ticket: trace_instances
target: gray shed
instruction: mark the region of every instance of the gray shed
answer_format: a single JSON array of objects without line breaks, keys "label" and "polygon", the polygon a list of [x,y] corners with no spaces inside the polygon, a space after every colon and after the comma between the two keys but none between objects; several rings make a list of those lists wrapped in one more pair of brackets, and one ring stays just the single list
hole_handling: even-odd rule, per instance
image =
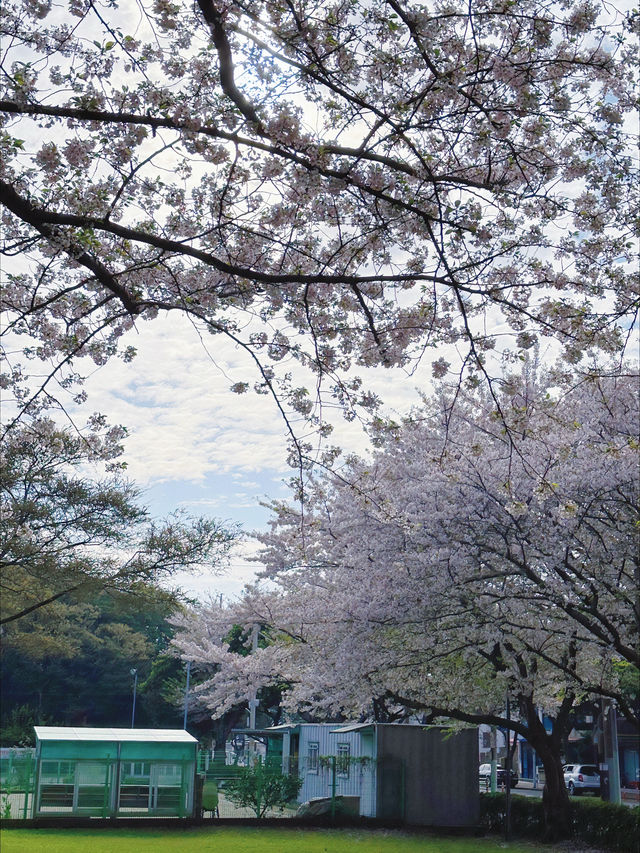
[{"label": "gray shed", "polygon": [[477,779],[477,729],[468,729],[452,734],[446,728],[383,724],[375,727],[376,732],[378,767],[377,792],[377,817],[393,817],[394,793],[400,785],[404,791],[403,818],[408,825],[473,826],[479,822],[479,789]]},{"label": "gray shed", "polygon": [[477,728],[465,729],[454,734],[444,727],[407,724],[319,724],[301,723],[254,730],[241,730],[245,736],[259,740],[266,744],[267,761],[279,763],[285,773],[297,773],[303,781],[297,801],[301,803],[335,797],[342,798],[362,816],[402,822],[411,825],[438,826],[476,826],[479,819],[479,793],[477,771]]}]

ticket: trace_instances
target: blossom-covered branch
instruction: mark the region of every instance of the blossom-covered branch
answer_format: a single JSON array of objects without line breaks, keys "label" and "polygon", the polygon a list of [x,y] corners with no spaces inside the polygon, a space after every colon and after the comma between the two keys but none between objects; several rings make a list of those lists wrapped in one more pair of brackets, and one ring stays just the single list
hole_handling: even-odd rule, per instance
[{"label": "blossom-covered branch", "polygon": [[[322,716],[372,717],[380,706],[429,717],[505,725],[504,702],[509,695],[516,714],[512,728],[526,737],[544,762],[552,802],[561,810],[565,798],[560,751],[574,705],[588,697],[615,697],[628,719],[637,720],[635,702],[620,678],[620,663],[637,666],[639,550],[639,380],[636,372],[614,377],[570,375],[559,369],[539,375],[531,362],[521,374],[502,377],[497,409],[493,394],[480,389],[470,394],[444,387],[401,425],[387,431],[380,450],[367,459],[352,458],[339,472],[315,476],[307,485],[301,506],[274,502],[271,531],[261,535],[265,585],[248,589],[236,605],[226,610],[204,609],[186,618],[175,642],[188,659],[214,662],[219,669],[203,688],[214,715],[257,686],[286,682],[285,707]],[[235,661],[225,650],[225,621],[249,628],[253,623],[270,626],[271,645],[257,656]],[[556,722],[550,734],[539,721],[540,708]]]},{"label": "blossom-covered branch", "polygon": [[[297,6],[263,2],[116,4],[70,0],[66,6],[10,1],[5,4],[3,79],[0,97],[4,230],[8,257],[20,251],[20,263],[6,263],[3,302],[11,331],[43,343],[35,352],[45,360],[75,358],[68,377],[82,381],[76,363],[84,354],[99,364],[121,352],[130,358],[126,337],[134,318],[151,319],[163,309],[194,310],[210,330],[229,328],[273,373],[274,390],[285,373],[278,368],[284,352],[315,372],[347,408],[373,406],[373,394],[345,394],[354,367],[411,365],[435,344],[457,344],[467,372],[488,376],[486,356],[497,344],[490,330],[499,325],[517,349],[530,349],[540,336],[556,339],[574,364],[592,347],[613,354],[623,349],[637,312],[631,219],[635,174],[627,125],[634,93],[632,19],[587,2],[556,4],[532,0],[509,6],[495,0],[449,6],[385,0],[344,5],[305,1]],[[288,388],[287,401],[298,414],[310,414],[303,388]],[[9,374],[18,385],[29,380],[13,364]]]}]

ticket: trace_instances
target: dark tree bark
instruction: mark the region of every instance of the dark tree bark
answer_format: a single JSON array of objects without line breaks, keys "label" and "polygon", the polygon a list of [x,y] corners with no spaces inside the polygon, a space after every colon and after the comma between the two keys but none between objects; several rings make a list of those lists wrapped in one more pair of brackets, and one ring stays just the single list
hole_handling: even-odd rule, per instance
[{"label": "dark tree bark", "polygon": [[553,722],[552,731],[548,733],[538,715],[538,709],[530,696],[518,696],[518,704],[520,708],[520,720],[507,720],[500,715],[467,712],[457,709],[435,707],[409,700],[394,693],[395,700],[414,710],[426,711],[428,723],[447,717],[474,724],[484,723],[514,732],[524,737],[541,759],[545,772],[545,786],[543,792],[543,803],[545,826],[545,840],[556,840],[568,838],[572,835],[571,807],[564,781],[562,757],[562,739],[568,733],[570,725],[570,714],[576,698],[568,692]]},{"label": "dark tree bark", "polygon": [[542,761],[545,773],[545,783],[542,796],[545,822],[545,840],[555,840],[570,837],[572,833],[572,827],[570,803],[564,780],[561,750],[562,739],[568,730],[569,714],[573,701],[566,699],[553,723],[552,731],[548,733],[538,716],[538,712],[532,701],[528,699],[520,704],[526,715],[528,732],[527,739]]}]

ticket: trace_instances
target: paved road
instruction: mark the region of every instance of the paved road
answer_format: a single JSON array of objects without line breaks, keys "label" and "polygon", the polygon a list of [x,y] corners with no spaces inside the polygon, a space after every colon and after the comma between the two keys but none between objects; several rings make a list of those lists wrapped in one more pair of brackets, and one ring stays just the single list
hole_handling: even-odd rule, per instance
[{"label": "paved road", "polygon": [[525,783],[519,783],[515,789],[512,789],[512,793],[522,796],[533,797],[541,798],[542,794],[542,788],[535,789],[531,786],[525,786]]},{"label": "paved road", "polygon": [[[541,787],[534,789],[531,782],[524,781],[520,781],[517,787],[512,789],[512,793],[519,796],[524,796],[538,798],[542,798],[542,789]],[[640,805],[639,800],[633,800],[623,799],[621,804],[631,807],[635,807]],[[593,794],[588,793],[581,795],[581,797],[588,798],[594,798]],[[485,787],[481,784],[480,791],[485,793]]]},{"label": "paved road", "polygon": [[[542,797],[542,788],[535,790],[529,785],[527,788],[523,783],[519,783],[517,787],[511,789],[513,795],[521,795],[531,797]],[[488,792],[484,785],[480,785],[480,792],[484,793]],[[498,789],[499,794],[505,792],[499,789]]]}]

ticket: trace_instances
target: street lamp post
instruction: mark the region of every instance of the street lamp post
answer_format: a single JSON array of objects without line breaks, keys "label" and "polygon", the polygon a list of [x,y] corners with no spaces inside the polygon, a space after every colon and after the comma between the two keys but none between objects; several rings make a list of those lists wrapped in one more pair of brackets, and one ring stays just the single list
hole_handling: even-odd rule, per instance
[{"label": "street lamp post", "polygon": [[506,745],[505,794],[506,803],[505,828],[505,840],[509,843],[511,836],[511,770],[510,723],[511,719],[510,710],[510,700],[507,692],[506,701],[506,717],[507,721],[506,736]]},{"label": "street lamp post", "polygon": [[134,679],[133,692],[132,707],[131,724],[131,728],[134,728],[135,718],[136,701],[137,685],[137,668],[131,668],[130,671],[131,677],[132,675]]},{"label": "street lamp post", "polygon": [[[256,711],[259,705],[259,701],[257,698],[257,691],[254,689],[251,694],[248,704],[249,708],[249,728],[253,730],[256,726]],[[259,625],[255,624],[252,629],[252,653],[256,651],[258,647]]]},{"label": "street lamp post", "polygon": [[186,683],[184,701],[183,728],[186,732],[187,722],[189,699],[190,676],[191,668],[191,661],[187,661],[186,678]]}]

